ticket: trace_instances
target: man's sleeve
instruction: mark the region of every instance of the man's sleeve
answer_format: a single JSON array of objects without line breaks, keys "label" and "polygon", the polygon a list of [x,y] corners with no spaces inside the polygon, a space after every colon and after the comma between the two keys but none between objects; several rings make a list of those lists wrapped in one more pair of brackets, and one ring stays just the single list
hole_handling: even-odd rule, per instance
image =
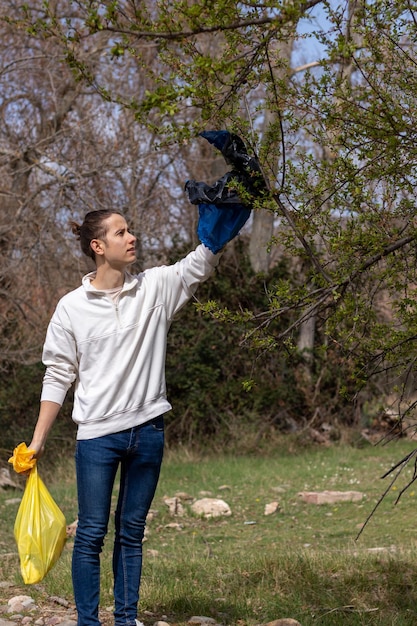
[{"label": "man's sleeve", "polygon": [[170,319],[186,304],[196,291],[198,285],[206,281],[214,272],[218,264],[221,257],[221,253],[215,254],[208,249],[205,245],[201,244],[181,260],[172,265],[155,268],[149,272],[148,276],[152,281],[152,272],[157,272],[159,283],[159,287],[166,309],[168,319]]},{"label": "man's sleeve", "polygon": [[76,378],[77,372],[77,367],[76,348],[75,339],[71,331],[64,327],[62,320],[63,312],[59,304],[49,324],[43,350],[42,360],[46,368],[42,386],[41,401],[44,400],[52,401],[62,405],[68,390]]}]

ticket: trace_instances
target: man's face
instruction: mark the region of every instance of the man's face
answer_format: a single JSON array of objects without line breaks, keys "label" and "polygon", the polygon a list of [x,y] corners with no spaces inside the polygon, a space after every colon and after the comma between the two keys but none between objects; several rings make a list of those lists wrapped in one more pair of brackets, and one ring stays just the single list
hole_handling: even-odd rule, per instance
[{"label": "man's face", "polygon": [[136,241],[136,237],[129,232],[126,220],[121,216],[117,214],[113,214],[103,222],[107,232],[104,238],[96,240],[99,244],[99,250],[95,253],[101,256],[113,267],[122,268],[132,263],[136,260],[136,251],[135,247]]}]

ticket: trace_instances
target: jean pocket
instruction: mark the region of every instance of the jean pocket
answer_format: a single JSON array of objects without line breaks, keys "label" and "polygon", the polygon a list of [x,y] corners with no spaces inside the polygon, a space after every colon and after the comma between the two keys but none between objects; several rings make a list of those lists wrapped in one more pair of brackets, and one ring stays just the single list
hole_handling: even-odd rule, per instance
[{"label": "jean pocket", "polygon": [[157,416],[159,417],[155,418],[150,422],[152,426],[156,431],[163,432],[164,430],[164,417],[162,416]]}]

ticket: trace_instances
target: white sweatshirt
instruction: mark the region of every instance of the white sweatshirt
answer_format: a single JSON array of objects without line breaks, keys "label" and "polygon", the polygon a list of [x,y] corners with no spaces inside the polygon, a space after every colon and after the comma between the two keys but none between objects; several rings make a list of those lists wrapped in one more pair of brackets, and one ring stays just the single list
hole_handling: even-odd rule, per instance
[{"label": "white sweatshirt", "polygon": [[105,293],[90,285],[95,273],[84,276],[81,286],[63,297],[59,302],[49,324],[43,351],[43,362],[47,368],[44,376],[41,400],[47,400],[62,404],[70,386],[75,382],[73,419],[78,426],[77,439],[88,439],[124,430],[148,421],[172,408],[166,397],[165,362],[167,335],[173,317],[192,296],[199,283],[204,282],[213,272],[221,255],[216,255],[203,245],[199,245],[196,249],[174,265],[151,268],[137,275],[126,274],[125,281],[117,304]]}]

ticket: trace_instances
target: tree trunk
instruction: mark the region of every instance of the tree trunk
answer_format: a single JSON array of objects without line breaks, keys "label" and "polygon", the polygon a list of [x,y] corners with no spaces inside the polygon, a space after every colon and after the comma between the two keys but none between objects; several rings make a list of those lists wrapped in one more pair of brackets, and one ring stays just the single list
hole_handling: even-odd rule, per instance
[{"label": "tree trunk", "polygon": [[[261,273],[267,275],[270,269],[271,259],[271,255],[269,247],[274,230],[274,213],[263,210],[261,211],[253,211],[252,226],[249,248],[250,263],[253,270],[257,273]],[[283,82],[288,82],[290,75],[289,69],[291,66],[291,57],[294,40],[294,35],[296,28],[296,24],[291,28],[291,32],[286,40],[274,42],[269,49],[269,56],[275,84],[278,85]],[[270,127],[277,121],[276,114],[269,111],[265,111],[262,132],[263,136],[267,133]],[[274,147],[274,152],[277,156],[277,160],[275,164],[275,175],[277,175],[280,150],[279,145],[280,137]]]}]

